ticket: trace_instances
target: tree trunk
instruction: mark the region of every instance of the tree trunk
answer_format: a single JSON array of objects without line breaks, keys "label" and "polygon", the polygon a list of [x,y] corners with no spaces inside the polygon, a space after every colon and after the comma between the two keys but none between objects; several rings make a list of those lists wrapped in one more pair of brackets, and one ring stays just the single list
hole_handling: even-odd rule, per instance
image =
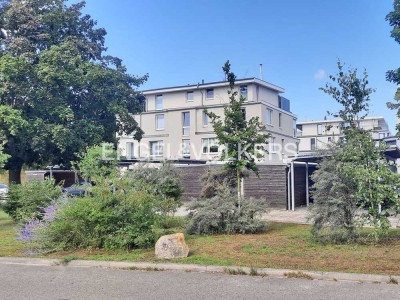
[{"label": "tree trunk", "polygon": [[8,175],[9,183],[21,184],[21,175],[22,165],[15,165],[11,167],[10,167],[8,171]]},{"label": "tree trunk", "polygon": [[238,208],[240,213],[241,207],[241,202],[242,198],[241,189],[241,178],[239,169],[237,169],[237,185],[238,201]]}]

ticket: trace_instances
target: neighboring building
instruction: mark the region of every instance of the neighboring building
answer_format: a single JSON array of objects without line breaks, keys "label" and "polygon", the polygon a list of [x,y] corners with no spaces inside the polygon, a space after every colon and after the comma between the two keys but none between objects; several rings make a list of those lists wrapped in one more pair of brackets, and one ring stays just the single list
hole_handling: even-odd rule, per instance
[{"label": "neighboring building", "polygon": [[[143,92],[146,99],[145,108],[141,114],[134,117],[145,133],[140,143],[129,136],[121,136],[119,144],[122,154],[127,160],[134,159],[146,159],[159,160],[163,159],[174,160],[206,161],[217,160],[221,149],[218,144],[211,122],[205,113],[205,109],[220,116],[224,116],[224,106],[229,103],[229,97],[227,93],[230,85],[227,81],[193,85],[170,87],[148,90]],[[271,165],[284,164],[284,160],[289,156],[293,156],[297,151],[298,141],[296,137],[296,117],[290,110],[290,101],[280,95],[284,89],[256,78],[236,80],[235,85],[238,94],[246,98],[243,108],[243,112],[248,120],[252,117],[259,117],[261,121],[266,127],[266,132],[271,134],[270,144],[268,148],[270,153],[263,163]]]},{"label": "neighboring building", "polygon": [[[299,149],[299,154],[311,153],[318,149],[325,149],[330,142],[335,142],[344,137],[342,129],[347,125],[340,119],[335,119],[331,120],[311,121],[297,122],[297,135],[300,140]],[[359,121],[359,126],[364,129],[370,132],[375,140],[381,140],[391,136],[387,123],[383,117],[366,117]]]},{"label": "neighboring building", "polygon": [[[309,178],[316,169],[321,157],[316,151],[319,149],[325,149],[329,143],[338,141],[344,137],[343,130],[347,124],[340,119],[335,119],[331,120],[307,121],[297,123],[297,135],[300,140],[298,155],[291,158],[288,174],[288,191],[287,195],[288,199],[288,203],[287,208],[292,210],[296,207],[309,204],[312,199],[309,192],[312,187],[312,182]],[[396,172],[396,162],[400,156],[399,140],[391,135],[387,123],[383,117],[366,117],[358,122],[358,126],[370,132],[374,140],[378,143],[382,141],[386,142],[388,148],[384,154],[388,161],[393,163],[391,169]]]},{"label": "neighboring building", "polygon": [[400,173],[400,141],[398,137],[396,136],[389,136],[382,139],[380,140],[382,140],[386,143],[387,149],[384,154],[385,154],[387,160],[392,162],[394,163],[391,167],[393,171],[397,171],[397,173]]}]

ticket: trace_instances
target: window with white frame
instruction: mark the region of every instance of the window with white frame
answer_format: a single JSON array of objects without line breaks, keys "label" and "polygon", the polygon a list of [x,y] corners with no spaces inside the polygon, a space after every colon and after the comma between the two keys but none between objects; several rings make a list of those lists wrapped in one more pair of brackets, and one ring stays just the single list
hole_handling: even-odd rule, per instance
[{"label": "window with white frame", "polygon": [[296,137],[298,136],[302,136],[303,125],[300,125],[296,124]]},{"label": "window with white frame", "polygon": [[214,89],[207,89],[206,92],[206,98],[209,99],[213,99],[214,97]]},{"label": "window with white frame", "polygon": [[187,102],[188,101],[193,101],[194,99],[194,92],[192,91],[188,91],[186,95]]},{"label": "window with white frame", "polygon": [[317,138],[311,138],[310,141],[310,149],[312,150],[316,150],[316,144],[317,146],[316,139]]},{"label": "window with white frame", "polygon": [[183,112],[182,115],[182,132],[183,136],[188,136],[190,133],[190,112]]},{"label": "window with white frame", "polygon": [[190,158],[190,140],[188,139],[183,139],[182,142],[182,154],[183,158]]},{"label": "window with white frame", "polygon": [[272,153],[276,153],[275,141],[275,137],[270,137],[269,140],[269,152]]},{"label": "window with white frame", "polygon": [[203,119],[202,117],[203,122],[203,126],[206,127],[207,127],[209,123],[209,119],[208,115],[204,110],[203,113]]},{"label": "window with white frame", "polygon": [[146,112],[147,110],[147,99],[144,97],[143,96],[140,100],[140,112]]},{"label": "window with white frame", "polygon": [[267,108],[266,111],[266,124],[268,125],[272,125],[272,113],[273,113],[272,109]]},{"label": "window with white frame", "polygon": [[317,133],[318,135],[322,135],[322,131],[323,129],[322,124],[317,124]]},{"label": "window with white frame", "polygon": [[134,156],[134,143],[132,142],[127,142],[126,145],[126,158],[128,159],[132,159]]},{"label": "window with white frame", "polygon": [[164,130],[165,128],[164,114],[157,114],[156,116],[155,114],[156,126],[156,130]]},{"label": "window with white frame", "polygon": [[160,95],[156,95],[156,110],[162,110],[163,108],[163,97],[160,93]]},{"label": "window with white frame", "polygon": [[202,141],[202,152],[206,154],[211,153],[217,153],[219,152],[219,148],[217,138],[203,138]]},{"label": "window with white frame", "polygon": [[162,141],[151,141],[150,144],[150,156],[153,157],[163,157],[164,153],[164,142]]},{"label": "window with white frame", "polygon": [[244,101],[247,101],[248,99],[248,89],[247,85],[243,85],[241,86],[240,87],[240,96],[243,97]]},{"label": "window with white frame", "polygon": [[279,113],[278,117],[278,121],[279,127],[280,129],[282,126],[282,113]]}]

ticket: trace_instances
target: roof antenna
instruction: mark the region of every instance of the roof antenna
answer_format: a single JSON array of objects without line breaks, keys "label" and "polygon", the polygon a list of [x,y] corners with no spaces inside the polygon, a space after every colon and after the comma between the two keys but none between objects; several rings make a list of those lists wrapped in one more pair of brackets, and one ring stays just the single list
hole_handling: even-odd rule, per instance
[{"label": "roof antenna", "polygon": [[262,73],[262,64],[260,64],[260,76],[259,76],[261,80],[263,80]]}]

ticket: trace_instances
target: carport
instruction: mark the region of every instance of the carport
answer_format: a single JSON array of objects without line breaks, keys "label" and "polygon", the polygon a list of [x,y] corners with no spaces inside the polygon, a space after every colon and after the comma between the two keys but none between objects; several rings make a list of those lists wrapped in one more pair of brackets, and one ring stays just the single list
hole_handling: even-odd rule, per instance
[{"label": "carport", "polygon": [[308,206],[312,200],[310,196],[310,189],[313,184],[310,177],[314,171],[315,171],[319,161],[323,157],[312,154],[304,154],[296,157],[292,158],[288,164],[287,179],[287,209],[294,211],[295,207],[299,207]]}]

